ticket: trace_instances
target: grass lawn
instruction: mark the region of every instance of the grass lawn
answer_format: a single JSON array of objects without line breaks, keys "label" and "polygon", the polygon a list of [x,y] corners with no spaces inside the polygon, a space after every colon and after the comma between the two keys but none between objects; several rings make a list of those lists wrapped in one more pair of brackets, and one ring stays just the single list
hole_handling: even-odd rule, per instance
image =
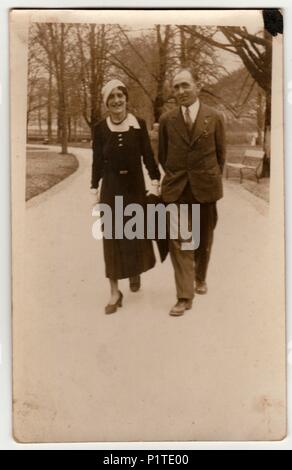
[{"label": "grass lawn", "polygon": [[[48,144],[44,144],[44,142],[40,140],[35,140],[37,141],[29,141],[28,144],[27,148],[34,149],[38,148],[40,150],[46,150],[46,149],[45,145],[61,145],[61,144],[54,140],[53,140],[49,143]],[[74,142],[70,141],[69,143],[68,141],[68,147],[88,148],[92,149],[92,142],[90,141],[80,142],[82,141]],[[31,144],[36,145],[41,147],[33,147]],[[44,145],[43,149],[41,146],[41,145]]]},{"label": "grass lawn", "polygon": [[36,150],[43,151],[47,151],[47,147],[43,146],[45,147],[40,147],[27,145],[26,150],[29,151],[27,150],[36,151]]},{"label": "grass lawn", "polygon": [[26,174],[26,201],[41,193],[58,183],[74,172],[78,167],[78,162],[75,156],[71,154],[62,155],[52,151],[36,150],[32,150],[27,149]]},{"label": "grass lawn", "polygon": [[92,149],[92,142],[80,142],[74,143],[76,142],[70,142],[68,145],[69,147],[73,147],[84,148]]}]

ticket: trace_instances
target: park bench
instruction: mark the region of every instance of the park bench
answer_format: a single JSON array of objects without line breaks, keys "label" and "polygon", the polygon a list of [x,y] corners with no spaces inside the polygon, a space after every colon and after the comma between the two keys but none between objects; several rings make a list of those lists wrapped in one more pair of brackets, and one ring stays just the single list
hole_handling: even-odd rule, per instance
[{"label": "park bench", "polygon": [[255,176],[258,184],[262,169],[263,161],[265,153],[264,150],[255,150],[249,149],[251,150],[246,150],[240,163],[226,163],[226,178],[228,179],[229,174],[229,169],[234,169],[239,170],[240,180],[241,184],[244,175],[244,171],[247,170],[253,172]]}]

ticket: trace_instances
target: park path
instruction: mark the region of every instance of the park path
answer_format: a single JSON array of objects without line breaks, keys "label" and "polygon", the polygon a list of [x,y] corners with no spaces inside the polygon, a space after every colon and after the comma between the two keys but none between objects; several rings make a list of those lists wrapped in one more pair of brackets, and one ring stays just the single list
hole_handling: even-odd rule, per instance
[{"label": "park path", "polygon": [[91,157],[90,149],[70,149],[78,158],[80,165],[77,172],[51,189],[27,203],[24,258],[25,280],[22,311],[14,313],[14,412],[16,438],[23,441],[116,441],[261,439],[264,432],[272,438],[282,432],[284,396],[277,386],[283,375],[282,352],[279,348],[283,332],[275,311],[270,308],[269,286],[272,282],[269,244],[265,242],[269,228],[268,205],[232,182],[225,183],[225,196],[218,204],[219,218],[209,272],[209,291],[207,296],[196,296],[193,309],[181,318],[169,317],[168,312],[175,299],[173,272],[169,257],[162,265],[158,260],[155,269],[144,274],[142,290],[136,294],[129,292],[127,281],[122,281],[121,288],[124,294],[124,305],[116,315],[106,316],[103,311],[108,299],[108,286],[104,274],[102,243],[92,239],[91,228],[94,219],[91,214],[92,197],[89,192]]}]

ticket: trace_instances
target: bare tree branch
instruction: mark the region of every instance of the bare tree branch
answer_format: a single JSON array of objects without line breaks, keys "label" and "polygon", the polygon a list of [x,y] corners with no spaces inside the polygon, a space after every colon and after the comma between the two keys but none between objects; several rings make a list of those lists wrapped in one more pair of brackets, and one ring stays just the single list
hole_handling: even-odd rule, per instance
[{"label": "bare tree branch", "polygon": [[123,28],[119,25],[119,29],[120,31],[123,35],[127,42],[127,43],[137,56],[138,56],[142,63],[144,63],[146,66],[146,71],[151,75],[153,79],[157,81],[157,79],[158,79],[156,75],[150,71],[149,66],[149,65],[145,60],[144,58],[134,46],[132,42],[129,39],[126,33]]}]

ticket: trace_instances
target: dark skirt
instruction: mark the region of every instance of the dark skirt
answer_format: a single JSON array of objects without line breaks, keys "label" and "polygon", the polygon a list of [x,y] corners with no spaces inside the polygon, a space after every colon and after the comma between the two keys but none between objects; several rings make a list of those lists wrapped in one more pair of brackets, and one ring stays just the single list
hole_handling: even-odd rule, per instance
[{"label": "dark skirt", "polygon": [[104,254],[106,277],[112,279],[122,279],[132,277],[140,274],[154,267],[155,263],[155,257],[151,240],[145,240],[135,239],[131,240],[123,239],[103,239]]},{"label": "dark skirt", "polygon": [[[136,203],[141,205],[145,210],[146,198],[145,184],[133,193],[133,185],[130,178],[116,178],[115,175],[106,175],[102,188],[101,201],[108,204],[111,208],[112,212],[113,239],[109,239],[104,237],[103,242],[105,269],[106,277],[112,279],[123,279],[136,276],[154,267],[156,261],[153,248],[153,242],[145,237],[141,239],[136,238],[132,239],[122,238],[123,239],[114,238],[115,206],[115,195],[123,196],[123,200],[124,208],[127,204]],[[131,217],[123,217],[124,226]],[[146,229],[146,211],[145,211],[144,224],[144,229]],[[112,188],[117,190],[113,193]]]}]

